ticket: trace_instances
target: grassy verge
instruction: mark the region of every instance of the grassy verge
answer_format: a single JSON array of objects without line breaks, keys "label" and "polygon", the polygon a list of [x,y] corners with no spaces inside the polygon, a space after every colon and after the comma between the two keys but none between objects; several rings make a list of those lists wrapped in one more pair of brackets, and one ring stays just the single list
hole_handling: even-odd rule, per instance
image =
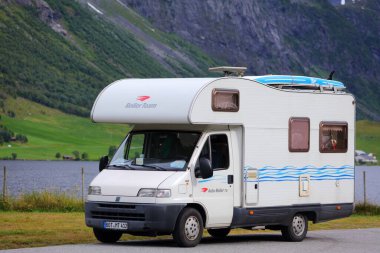
[{"label": "grassy verge", "polygon": [[[7,211],[38,211],[61,212],[79,212],[84,210],[82,200],[77,198],[76,196],[73,196],[66,193],[54,192],[42,191],[44,192],[38,192],[26,193],[16,197],[7,197],[5,202],[0,200],[0,210]],[[2,200],[2,196],[0,195],[0,196]]]},{"label": "grassy verge", "polygon": [[360,203],[355,205],[355,213],[361,215],[380,215],[380,206],[372,204],[369,203],[369,204]]},{"label": "grassy verge", "polygon": [[[84,221],[84,216],[83,212],[71,212],[67,213],[47,212],[8,212],[0,211],[0,250],[4,249],[32,247],[67,244],[90,243],[96,242],[91,229],[85,226]],[[351,217],[319,224],[310,224],[310,230],[329,229],[346,229],[367,228],[380,227],[380,216],[375,216],[353,215]],[[232,234],[245,234],[264,233],[261,231],[251,231],[240,229],[232,230]],[[149,239],[142,237],[137,237],[129,235],[123,235],[122,240],[134,240]],[[167,238],[171,237],[166,236],[164,237],[158,237],[158,239]]]}]

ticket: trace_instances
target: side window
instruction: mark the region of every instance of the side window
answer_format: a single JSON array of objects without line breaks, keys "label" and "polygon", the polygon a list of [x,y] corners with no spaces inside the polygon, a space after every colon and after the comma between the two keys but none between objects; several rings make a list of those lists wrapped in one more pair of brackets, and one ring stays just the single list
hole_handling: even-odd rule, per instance
[{"label": "side window", "polygon": [[[210,160],[213,170],[221,170],[228,169],[230,161],[229,160],[229,156],[228,139],[226,135],[224,134],[217,134],[215,135],[211,135],[206,142],[203,147],[201,152],[200,157],[206,158]],[[199,161],[196,163],[199,164]]]},{"label": "side window", "polygon": [[130,142],[130,147],[129,152],[127,158],[128,160],[132,160],[136,158],[139,158],[143,153],[143,148],[144,144],[145,134],[134,134]]},{"label": "side window", "polygon": [[320,147],[320,153],[343,153],[347,152],[348,138],[348,124],[345,122],[320,122],[320,139],[319,143]]},{"label": "side window", "polygon": [[307,152],[309,151],[310,141],[309,142],[310,136],[310,122],[309,118],[298,118],[294,117],[289,119],[289,139],[288,143],[289,143],[288,147],[290,152]]},{"label": "side window", "polygon": [[218,89],[214,89],[212,93],[212,110],[214,111],[231,112],[235,112],[239,111],[239,92],[238,90]]}]

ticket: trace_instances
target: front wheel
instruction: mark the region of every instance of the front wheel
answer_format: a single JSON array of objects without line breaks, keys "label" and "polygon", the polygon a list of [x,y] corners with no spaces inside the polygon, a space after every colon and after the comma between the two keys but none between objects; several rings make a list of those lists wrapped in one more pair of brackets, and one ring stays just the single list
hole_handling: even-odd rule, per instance
[{"label": "front wheel", "polygon": [[114,243],[118,241],[121,238],[122,234],[121,232],[111,230],[107,230],[103,229],[93,228],[93,230],[94,234],[98,241],[105,243]]},{"label": "front wheel", "polygon": [[298,242],[303,240],[306,236],[308,228],[308,220],[306,216],[298,213],[294,215],[292,220],[288,226],[285,226],[281,228],[282,235],[286,241]]},{"label": "front wheel", "polygon": [[220,229],[209,229],[207,230],[210,235],[215,238],[225,238],[229,233],[230,232],[230,228],[222,228]]},{"label": "front wheel", "polygon": [[196,209],[192,208],[184,208],[179,215],[177,220],[173,234],[173,237],[177,244],[182,247],[193,247],[197,245],[201,241],[203,232],[203,222],[202,218],[200,214]]}]

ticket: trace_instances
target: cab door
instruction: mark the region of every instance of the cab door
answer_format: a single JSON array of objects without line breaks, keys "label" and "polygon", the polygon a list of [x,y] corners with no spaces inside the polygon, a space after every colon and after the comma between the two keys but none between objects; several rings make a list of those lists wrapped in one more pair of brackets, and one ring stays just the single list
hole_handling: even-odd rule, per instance
[{"label": "cab door", "polygon": [[[207,135],[203,138],[203,142],[200,146],[200,150],[193,170],[195,178],[193,182],[193,194],[194,202],[200,203],[206,210],[207,219],[206,223],[206,227],[219,227],[228,226],[231,224],[233,213],[233,194],[234,188],[233,167],[233,162],[231,148],[231,133],[227,132],[214,132]],[[209,159],[213,170],[213,176],[206,179],[201,178],[199,171],[199,159],[201,157]]]}]

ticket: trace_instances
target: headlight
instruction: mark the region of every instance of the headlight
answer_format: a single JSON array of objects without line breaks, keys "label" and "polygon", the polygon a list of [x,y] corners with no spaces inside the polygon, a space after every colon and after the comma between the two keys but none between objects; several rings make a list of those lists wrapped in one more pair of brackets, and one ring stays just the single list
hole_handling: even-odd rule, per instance
[{"label": "headlight", "polygon": [[140,197],[155,197],[156,191],[156,189],[140,189],[137,196]]},{"label": "headlight", "polygon": [[169,198],[171,195],[171,190],[167,189],[158,189],[156,193],[156,197],[159,198]]},{"label": "headlight", "polygon": [[140,189],[137,196],[140,197],[150,197],[165,198],[169,198],[171,195],[171,190],[167,189],[149,189],[145,188],[141,189]]},{"label": "headlight", "polygon": [[89,186],[88,191],[88,195],[101,195],[101,187],[97,186]]}]

